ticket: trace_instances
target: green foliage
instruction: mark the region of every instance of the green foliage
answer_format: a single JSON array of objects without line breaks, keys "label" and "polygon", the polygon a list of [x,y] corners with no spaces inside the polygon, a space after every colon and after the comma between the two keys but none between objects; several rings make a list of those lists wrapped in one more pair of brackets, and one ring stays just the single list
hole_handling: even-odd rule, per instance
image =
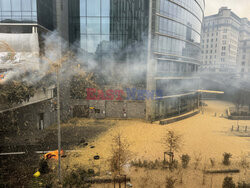
[{"label": "green foliage", "polygon": [[20,81],[10,81],[6,83],[1,85],[0,86],[0,103],[5,104],[11,105],[15,103],[17,104],[25,101],[29,101],[30,98],[34,96],[35,92],[35,90],[33,86],[31,86],[24,82]]},{"label": "green foliage", "polygon": [[233,178],[231,177],[225,177],[223,183],[222,188],[236,188],[236,186],[234,182],[233,183]]},{"label": "green foliage", "polygon": [[241,188],[249,188],[250,186],[250,184],[246,184],[246,182],[242,181],[244,182],[238,182],[238,186],[236,187]]},{"label": "green foliage", "polygon": [[71,171],[68,175],[67,173],[67,175],[64,179],[63,183],[63,187],[78,187],[89,188],[90,186],[89,184],[85,182],[86,178],[91,177],[94,175],[91,173],[89,173],[82,168],[77,168],[79,169]]},{"label": "green foliage", "polygon": [[190,156],[187,154],[183,155],[181,157],[182,166],[183,168],[187,168],[190,160]]},{"label": "green foliage", "polygon": [[170,177],[166,177],[166,188],[174,188],[175,183],[176,185],[177,179],[171,176]]},{"label": "green foliage", "polygon": [[72,79],[70,83],[70,94],[73,99],[85,99],[87,95],[86,88],[90,87],[95,88],[96,88],[95,82],[95,78],[93,74],[91,73],[87,74],[81,74],[73,76]]},{"label": "green foliage", "polygon": [[230,153],[226,153],[226,151],[223,155],[223,159],[222,163],[225,165],[230,165],[230,159],[232,156],[232,154]]}]

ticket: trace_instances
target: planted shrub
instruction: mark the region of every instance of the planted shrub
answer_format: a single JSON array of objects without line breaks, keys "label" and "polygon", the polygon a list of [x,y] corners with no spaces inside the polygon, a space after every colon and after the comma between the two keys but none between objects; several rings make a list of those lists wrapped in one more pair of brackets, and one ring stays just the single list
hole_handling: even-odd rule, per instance
[{"label": "planted shrub", "polygon": [[232,156],[232,154],[230,153],[226,153],[226,151],[223,155],[223,159],[222,163],[225,165],[230,165],[230,159]]},{"label": "planted shrub", "polygon": [[243,180],[243,182],[238,182],[238,184],[237,188],[249,188],[250,186],[250,184],[246,184]]},{"label": "planted shrub", "polygon": [[166,177],[166,188],[174,188],[175,182],[176,184],[177,179],[171,176],[170,177]]},{"label": "planted shrub", "polygon": [[182,166],[183,168],[187,168],[190,160],[190,156],[187,154],[183,155],[181,157]]},{"label": "planted shrub", "polygon": [[233,178],[231,177],[225,177],[223,183],[222,188],[236,188],[236,186],[234,182],[233,183]]},{"label": "planted shrub", "polygon": [[200,163],[200,162],[202,159],[201,153],[197,154],[195,152],[194,157],[195,162],[194,165],[194,169],[197,169]]},{"label": "planted shrub", "polygon": [[172,170],[179,168],[178,167],[178,160],[175,160],[175,159],[170,163],[169,164],[169,169]]},{"label": "planted shrub", "polygon": [[92,173],[86,172],[83,168],[79,168],[76,170],[71,171],[69,174],[68,173],[64,179],[63,183],[63,187],[78,187],[89,188],[90,186],[91,185],[85,182],[86,178],[94,176],[95,175],[91,172]]},{"label": "planted shrub", "polygon": [[210,162],[212,167],[216,166],[215,165],[215,159],[211,158],[210,157]]}]

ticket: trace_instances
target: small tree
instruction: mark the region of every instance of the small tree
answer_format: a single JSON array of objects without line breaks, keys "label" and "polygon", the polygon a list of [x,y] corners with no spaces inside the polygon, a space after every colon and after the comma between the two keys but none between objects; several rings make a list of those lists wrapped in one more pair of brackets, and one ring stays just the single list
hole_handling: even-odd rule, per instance
[{"label": "small tree", "polygon": [[232,154],[230,153],[226,153],[226,151],[223,155],[223,159],[222,163],[225,165],[230,165],[230,159],[232,156]]},{"label": "small tree", "polygon": [[10,81],[2,85],[0,83],[0,103],[6,103],[7,105],[11,105],[15,103],[17,104],[22,102],[27,101],[32,97],[33,97],[35,92],[35,88],[31,86],[24,82],[20,81]]},{"label": "small tree", "polygon": [[[111,172],[113,172],[114,178],[117,176],[121,176],[123,171],[123,168],[128,162],[130,160],[131,154],[128,148],[129,148],[129,145],[127,141],[122,137],[120,133],[117,133],[119,134],[113,136],[113,142],[111,151],[110,166]],[[120,181],[119,183],[119,188],[120,186]]]},{"label": "small tree", "polygon": [[181,156],[182,166],[183,168],[187,168],[190,160],[190,156],[187,154]]},{"label": "small tree", "polygon": [[175,185],[177,181],[177,179],[172,176],[168,177],[167,175],[166,180],[166,188],[174,188]]},{"label": "small tree", "polygon": [[170,160],[170,164],[172,164],[174,160],[174,153],[178,151],[181,147],[182,142],[181,137],[182,136],[177,134],[173,131],[169,130],[164,138],[164,144],[169,154]]},{"label": "small tree", "polygon": [[235,188],[236,186],[234,182],[233,183],[233,178],[231,177],[225,177],[223,183],[222,188]]},{"label": "small tree", "polygon": [[194,158],[195,162],[194,165],[194,169],[197,169],[202,159],[201,153],[198,154],[194,153]]}]

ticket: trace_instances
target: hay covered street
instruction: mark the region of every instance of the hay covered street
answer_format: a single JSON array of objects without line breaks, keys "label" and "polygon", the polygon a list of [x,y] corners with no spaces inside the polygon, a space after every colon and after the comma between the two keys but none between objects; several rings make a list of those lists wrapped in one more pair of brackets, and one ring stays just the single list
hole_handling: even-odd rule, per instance
[{"label": "hay covered street", "polygon": [[[202,158],[201,166],[209,166],[210,162],[210,158],[215,160],[216,165],[220,168],[224,152],[231,153],[232,155],[232,159],[236,164],[243,156],[247,156],[249,161],[250,147],[250,137],[241,137],[235,136],[231,130],[232,125],[236,125],[236,121],[225,119],[225,113],[226,109],[233,104],[221,101],[204,101],[208,106],[202,107],[204,108],[204,112],[188,119],[163,126],[156,123],[151,124],[138,120],[126,120],[122,121],[114,120],[105,120],[113,122],[115,126],[103,133],[95,139],[88,143],[88,147],[77,147],[75,148],[81,152],[69,154],[69,155],[65,161],[69,167],[76,168],[82,165],[92,167],[90,166],[96,165],[96,170],[100,170],[104,173],[108,171],[108,161],[110,155],[112,140],[112,135],[119,133],[130,143],[129,149],[132,153],[132,160],[146,160],[148,161],[163,160],[163,152],[165,151],[163,143],[163,139],[166,134],[167,130],[173,130],[182,136],[182,143],[181,150],[176,154],[176,158],[178,161],[181,154],[187,154],[191,156],[191,163],[194,163],[194,157],[200,154]],[[250,124],[250,121],[239,121],[239,125],[246,125]],[[99,155],[101,160],[97,161],[93,160],[93,156]],[[127,169],[127,174],[131,173],[131,169]],[[221,187],[221,183],[220,185],[214,187]],[[248,176],[250,173],[248,169]],[[223,178],[219,180],[222,182]]]}]

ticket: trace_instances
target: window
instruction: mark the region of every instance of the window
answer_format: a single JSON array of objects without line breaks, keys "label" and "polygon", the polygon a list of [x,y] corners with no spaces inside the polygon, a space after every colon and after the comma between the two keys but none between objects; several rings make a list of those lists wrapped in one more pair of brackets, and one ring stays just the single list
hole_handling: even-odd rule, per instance
[{"label": "window", "polygon": [[88,17],[87,20],[87,33],[90,34],[100,34],[100,18],[94,18]]},{"label": "window", "polygon": [[100,0],[87,0],[87,16],[100,16]]},{"label": "window", "polygon": [[25,11],[31,11],[32,6],[31,5],[31,0],[22,0],[22,10]]},{"label": "window", "polygon": [[101,30],[102,34],[109,34],[110,32],[110,19],[108,18],[102,18],[102,23],[101,28],[102,32]]},{"label": "window", "polygon": [[225,52],[223,52],[222,51],[221,56],[225,56]]},{"label": "window", "polygon": [[86,17],[80,17],[80,33],[82,34],[86,34],[87,30],[85,29],[87,29],[86,24]]},{"label": "window", "polygon": [[245,59],[246,56],[244,55],[243,54],[242,59]]},{"label": "window", "polygon": [[102,16],[109,16],[110,14],[110,0],[101,0],[102,5],[101,6],[101,12]]},{"label": "window", "polygon": [[[4,0],[4,4],[3,2],[1,6],[2,6],[2,11],[11,11],[11,4],[10,0]],[[1,1],[0,0],[0,2],[1,2]]]},{"label": "window", "polygon": [[222,46],[222,50],[226,50],[226,46]]},{"label": "window", "polygon": [[221,58],[221,62],[225,62],[225,58]]},{"label": "window", "polygon": [[223,39],[222,44],[225,45],[226,43],[225,39],[224,41]]},{"label": "window", "polygon": [[227,29],[225,29],[224,28],[223,33],[227,33]]},{"label": "window", "polygon": [[21,0],[12,0],[12,11],[21,11]]},{"label": "window", "polygon": [[210,53],[214,52],[212,51],[214,50],[210,50]]},{"label": "window", "polygon": [[243,66],[245,66],[245,62],[243,60],[242,65]]},{"label": "window", "polygon": [[223,39],[227,39],[227,35],[223,35]]},{"label": "window", "polygon": [[86,0],[80,0],[80,16],[86,16]]}]

